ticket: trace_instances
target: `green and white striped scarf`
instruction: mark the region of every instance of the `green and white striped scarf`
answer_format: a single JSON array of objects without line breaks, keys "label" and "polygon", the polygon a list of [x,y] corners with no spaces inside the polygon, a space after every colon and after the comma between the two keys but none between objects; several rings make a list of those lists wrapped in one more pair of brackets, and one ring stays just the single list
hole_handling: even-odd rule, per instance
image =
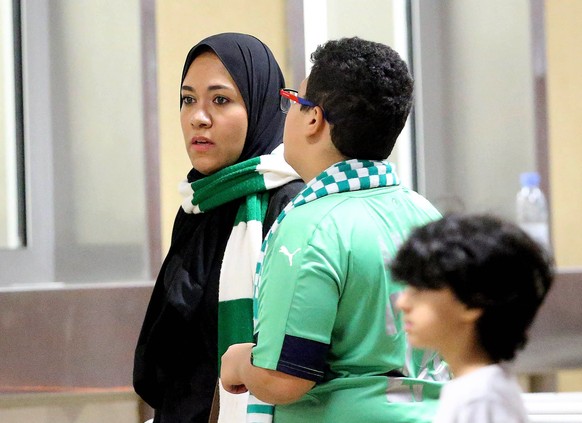
[{"label": "green and white striped scarf", "polygon": [[[330,194],[399,185],[399,181],[392,164],[386,161],[373,161],[352,159],[335,164],[310,181],[302,191],[286,206],[270,229],[264,240],[256,267],[254,281],[254,303],[253,316],[256,323],[258,308],[257,299],[261,281],[261,269],[270,238],[278,228],[281,222],[290,211],[295,208]],[[263,402],[254,397],[251,392],[249,397],[247,409],[247,423],[267,423],[272,421],[274,406]]]},{"label": "green and white striped scarf", "polygon": [[[191,183],[184,181],[180,184],[180,192],[184,199],[182,207],[185,212],[196,214],[204,212],[239,198],[246,198],[238,210],[232,231],[227,242],[219,278],[218,352],[219,364],[221,356],[231,344],[253,342],[253,323],[252,314],[253,292],[253,280],[263,238],[263,223],[268,205],[269,197],[268,190],[279,187],[300,177],[284,160],[281,146],[268,155],[264,155],[230,166],[204,178]],[[220,399],[220,421],[230,422],[243,421],[246,411],[246,396],[230,394],[221,388]]]}]

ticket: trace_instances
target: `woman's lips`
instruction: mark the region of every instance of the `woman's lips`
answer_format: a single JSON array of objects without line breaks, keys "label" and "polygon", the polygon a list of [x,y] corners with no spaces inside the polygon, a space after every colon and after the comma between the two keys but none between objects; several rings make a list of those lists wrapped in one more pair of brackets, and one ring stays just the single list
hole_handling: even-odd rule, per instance
[{"label": "woman's lips", "polygon": [[198,152],[205,152],[212,148],[215,144],[210,140],[204,137],[193,137],[191,140],[191,145],[194,150]]}]

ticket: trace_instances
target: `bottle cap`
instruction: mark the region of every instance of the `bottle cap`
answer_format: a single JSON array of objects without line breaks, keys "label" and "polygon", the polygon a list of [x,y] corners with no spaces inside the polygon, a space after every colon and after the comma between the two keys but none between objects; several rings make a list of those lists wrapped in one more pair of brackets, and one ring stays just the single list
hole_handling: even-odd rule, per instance
[{"label": "bottle cap", "polygon": [[528,172],[520,174],[520,178],[521,186],[524,187],[538,187],[540,183],[540,178],[541,180],[539,173],[535,172]]}]

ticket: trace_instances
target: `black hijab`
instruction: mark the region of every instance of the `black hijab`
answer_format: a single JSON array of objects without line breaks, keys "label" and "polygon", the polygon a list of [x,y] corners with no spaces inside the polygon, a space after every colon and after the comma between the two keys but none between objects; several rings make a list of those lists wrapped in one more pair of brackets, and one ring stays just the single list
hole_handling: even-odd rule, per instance
[{"label": "black hijab", "polygon": [[[222,33],[205,38],[193,47],[188,54],[182,71],[181,86],[192,63],[201,53],[210,50],[216,54],[232,77],[240,91],[247,109],[248,121],[248,128],[244,147],[238,162],[272,152],[282,141],[283,129],[285,117],[279,107],[279,91],[285,84],[281,70],[269,48],[254,36],[237,33]],[[205,176],[194,170],[189,175],[189,182]],[[180,108],[183,101],[180,97]]]},{"label": "black hijab", "polygon": [[[201,214],[186,214],[180,207],[174,223],[171,246],[156,281],[135,351],[134,368],[134,386],[137,393],[149,404],[157,410],[156,417],[160,422],[195,421],[207,421],[218,373],[217,335],[218,282],[222,259],[240,201],[236,200]],[[247,109],[248,127],[244,146],[238,162],[269,153],[281,143],[285,116],[279,108],[279,89],[284,87],[284,77],[272,53],[266,45],[253,36],[234,33],[223,33],[206,38],[192,48],[188,54],[183,68],[182,81],[196,57],[209,49],[218,56],[239,88]],[[188,175],[189,182],[205,177],[193,168]],[[287,200],[282,202],[274,215],[286,204]]]}]

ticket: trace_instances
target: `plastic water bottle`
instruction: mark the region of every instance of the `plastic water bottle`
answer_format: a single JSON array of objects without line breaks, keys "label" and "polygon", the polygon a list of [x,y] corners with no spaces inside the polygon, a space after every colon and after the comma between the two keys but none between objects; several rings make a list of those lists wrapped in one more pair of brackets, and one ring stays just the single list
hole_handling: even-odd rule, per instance
[{"label": "plastic water bottle", "polygon": [[548,211],[547,202],[544,194],[540,188],[540,175],[536,172],[529,172],[520,174],[521,188],[517,194],[516,199],[516,210],[517,224],[536,241],[539,242],[548,252],[550,249]]}]

